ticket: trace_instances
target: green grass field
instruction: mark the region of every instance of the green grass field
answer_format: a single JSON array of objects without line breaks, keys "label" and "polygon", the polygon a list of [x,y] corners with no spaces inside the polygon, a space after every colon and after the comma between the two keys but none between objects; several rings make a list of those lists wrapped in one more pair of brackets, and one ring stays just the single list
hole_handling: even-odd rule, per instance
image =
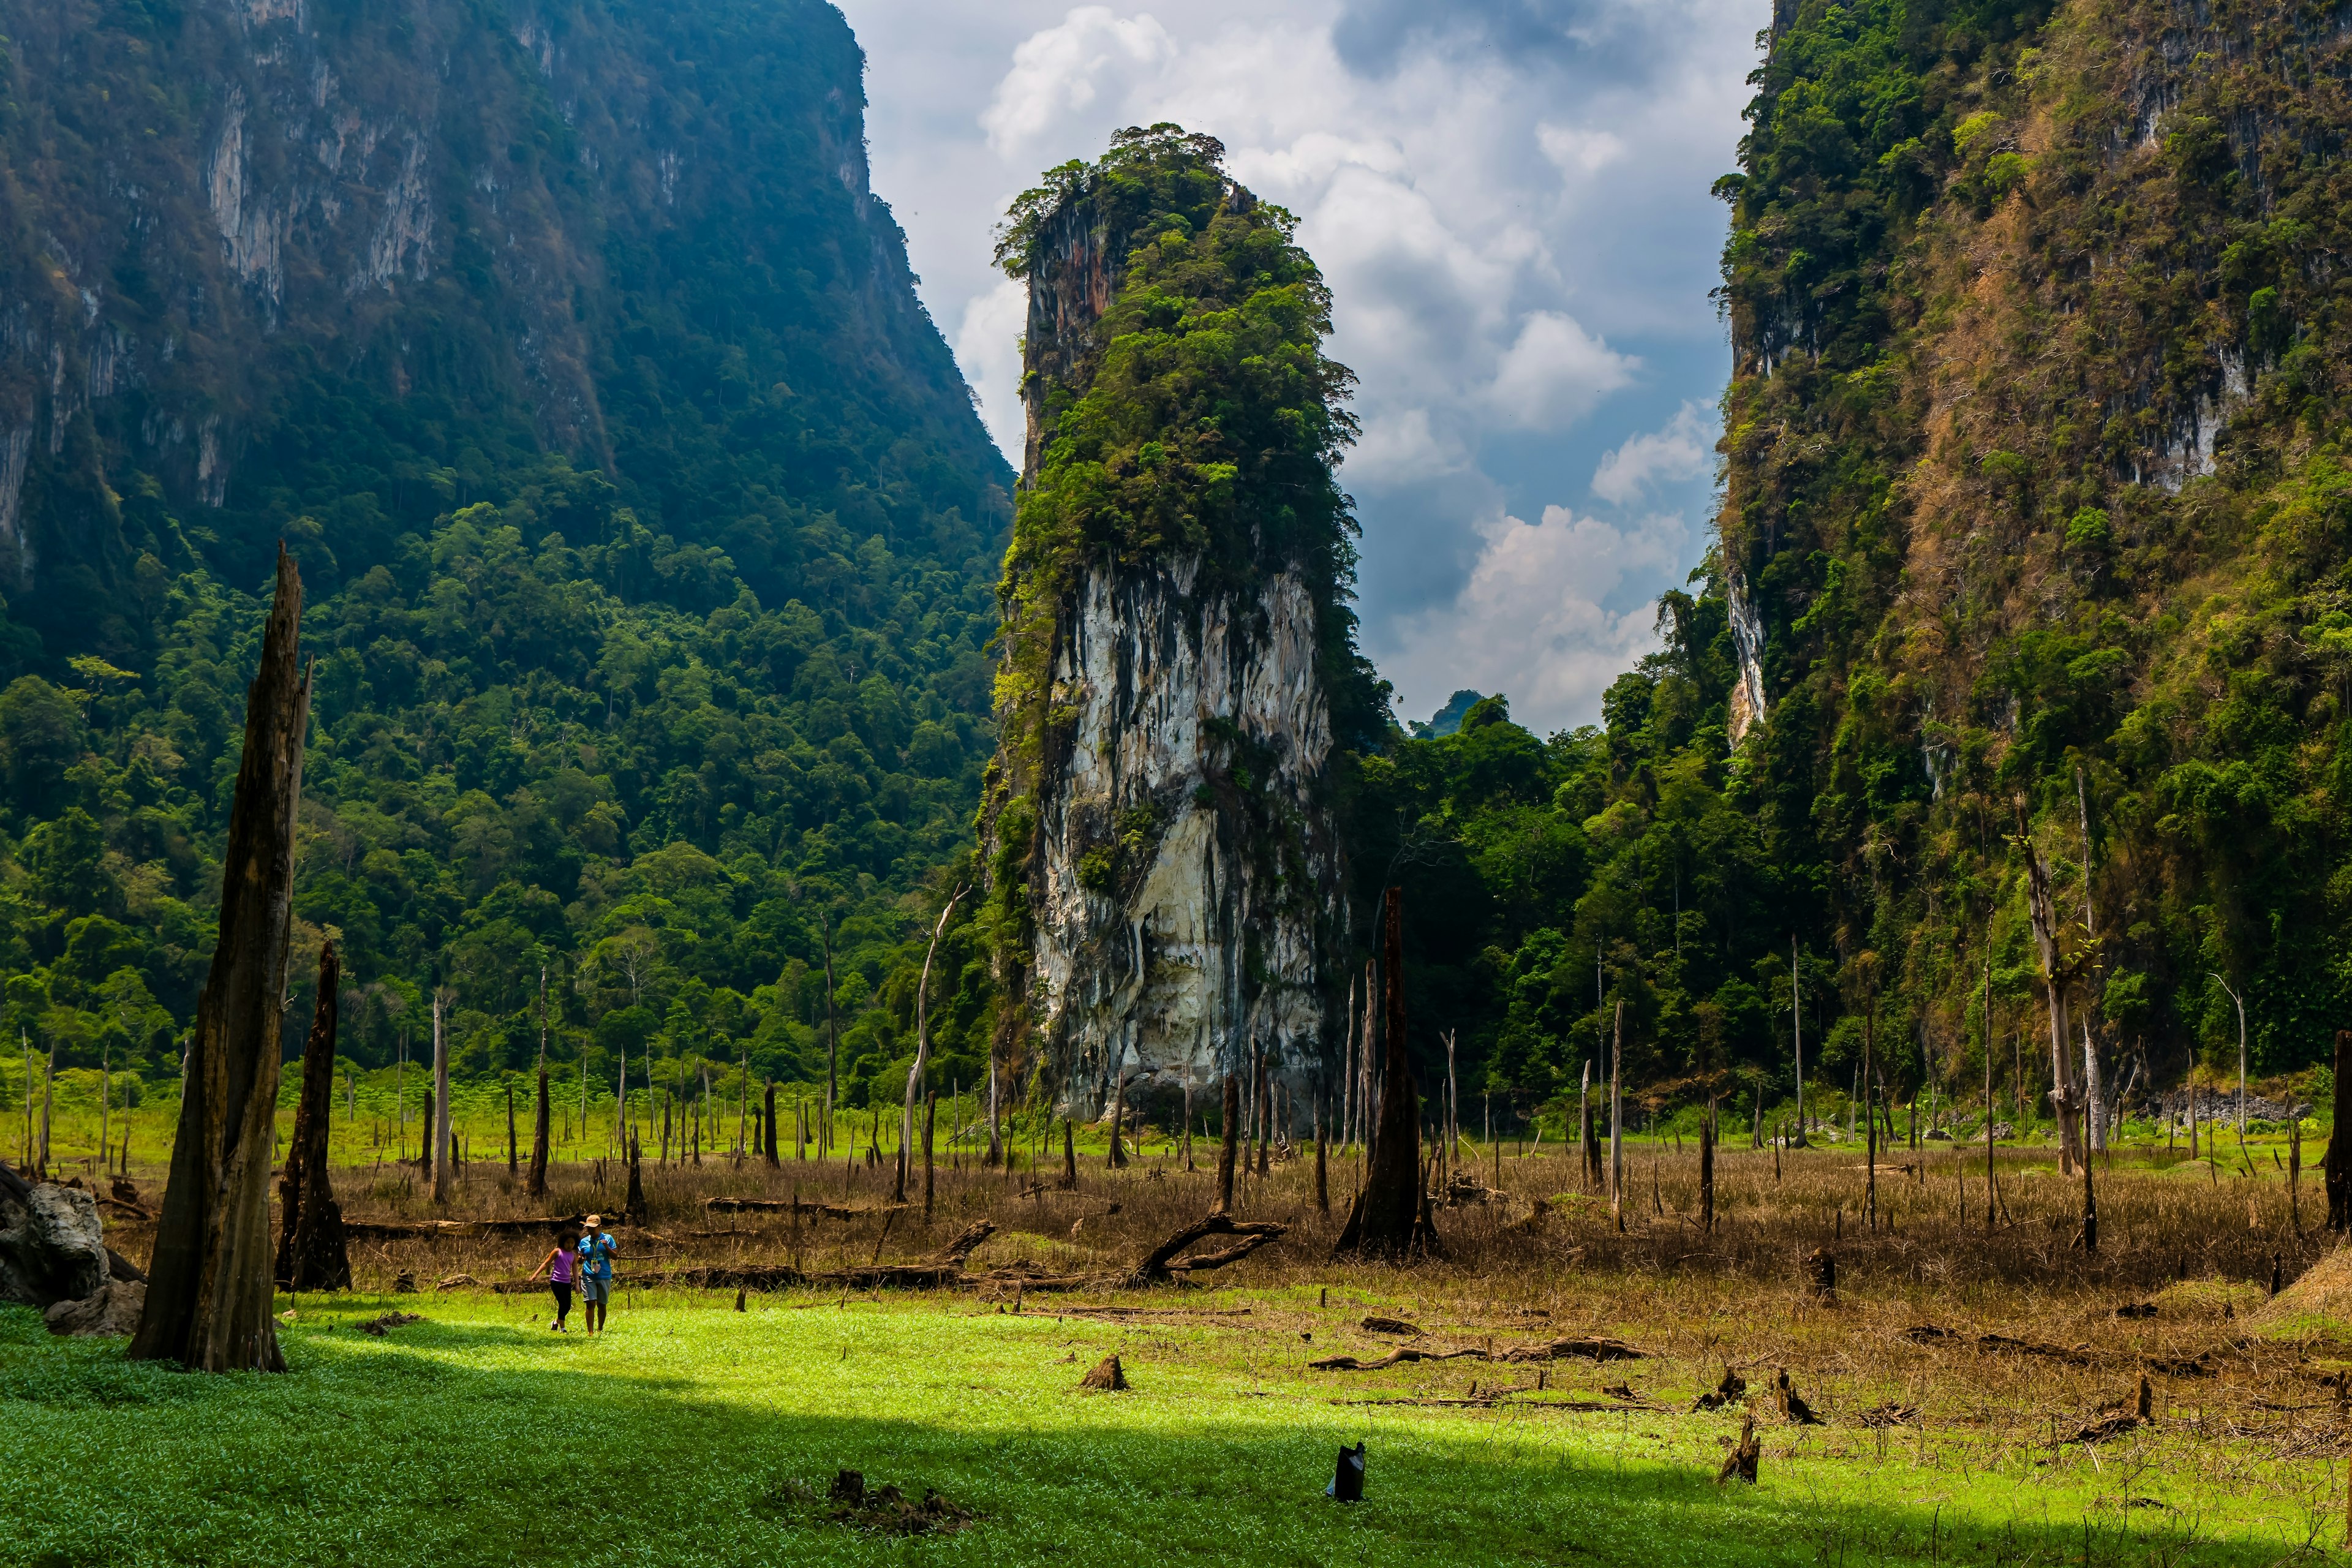
[{"label": "green grass field", "polygon": [[[1549,1392],[1487,1408],[1394,1403],[1465,1394],[1472,1378],[1533,1384],[1533,1370],[1456,1363],[1342,1376],[1305,1368],[1313,1355],[1362,1346],[1360,1298],[1302,1290],[1198,1292],[1185,1300],[1246,1317],[1061,1318],[1038,1297],[1018,1316],[965,1296],[847,1300],[777,1295],[736,1314],[732,1297],[662,1291],[617,1301],[606,1338],[547,1333],[544,1298],[477,1295],[304,1300],[284,1330],[289,1374],[202,1376],[123,1361],[121,1342],[52,1340],[32,1311],[0,1308],[0,1558],[5,1564],[215,1564],[973,1563],[1298,1564],[1562,1563],[2263,1563],[2342,1540],[2334,1458],[2282,1462],[2156,1431],[2103,1447],[1996,1447],[1960,1431],[1767,1427],[1762,1485],[1718,1489],[1712,1477],[1737,1415],[1685,1414],[1660,1365],[1559,1366]],[[901,1537],[827,1520],[824,1486],[845,1466],[919,1498],[927,1486],[981,1516],[961,1531]],[[1648,1372],[1671,1411],[1567,1412],[1556,1404]],[[1368,1500],[1344,1508],[1321,1496],[1338,1447],[1360,1436],[1370,1443]],[[1123,1356],[1132,1393],[1080,1393],[1082,1372],[1113,1351]],[[379,1339],[352,1331],[355,1321],[396,1305],[427,1317]]]}]

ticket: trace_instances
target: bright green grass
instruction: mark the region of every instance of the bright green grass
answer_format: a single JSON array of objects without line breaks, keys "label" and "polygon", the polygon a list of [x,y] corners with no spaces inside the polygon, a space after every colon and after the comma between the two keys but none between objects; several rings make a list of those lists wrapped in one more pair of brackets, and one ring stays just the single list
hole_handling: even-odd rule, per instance
[{"label": "bright green grass", "polygon": [[[289,1375],[198,1376],[124,1362],[120,1342],[52,1341],[29,1310],[0,1310],[0,1563],[303,1564],[943,1563],[1001,1565],[1570,1563],[2272,1563],[2309,1538],[2330,1467],[2241,1468],[2261,1484],[2194,1486],[2170,1436],[2109,1447],[2095,1468],[2075,1448],[2043,1465],[2016,1449],[1990,1472],[1965,1437],[1770,1429],[1760,1488],[1716,1489],[1722,1416],[1365,1406],[1334,1400],[1454,1392],[1497,1371],[1465,1363],[1345,1377],[1304,1371],[1309,1347],[1276,1313],[1312,1313],[1328,1341],[1353,1313],[1313,1313],[1313,1296],[1218,1294],[1216,1306],[1258,1301],[1258,1313],[1223,1324],[1139,1325],[1001,1313],[965,1299],[827,1302],[782,1296],[738,1316],[729,1298],[670,1295],[619,1304],[604,1340],[551,1336],[531,1320],[540,1300],[408,1298],[303,1308],[284,1333]],[[825,1521],[783,1489],[795,1479],[822,1485],[845,1465],[917,1494],[930,1485],[986,1517],[961,1533],[895,1541]],[[1369,1439],[1369,1500],[1345,1509],[1320,1496],[1339,1445]],[[1134,1393],[1076,1394],[1082,1370],[1112,1350],[1124,1356]],[[431,1321],[373,1340],[349,1324],[391,1305],[423,1310]],[[1630,1369],[1563,1369],[1565,1386],[1586,1394]]]}]

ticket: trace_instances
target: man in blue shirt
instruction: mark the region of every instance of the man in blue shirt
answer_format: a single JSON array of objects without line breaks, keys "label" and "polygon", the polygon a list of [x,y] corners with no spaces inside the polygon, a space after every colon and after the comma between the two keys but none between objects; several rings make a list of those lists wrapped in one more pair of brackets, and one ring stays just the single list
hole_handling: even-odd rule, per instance
[{"label": "man in blue shirt", "polygon": [[601,1215],[590,1214],[585,1218],[585,1231],[579,1247],[580,1294],[589,1335],[600,1333],[605,1324],[613,1277],[613,1261],[617,1252],[617,1242],[604,1227]]}]

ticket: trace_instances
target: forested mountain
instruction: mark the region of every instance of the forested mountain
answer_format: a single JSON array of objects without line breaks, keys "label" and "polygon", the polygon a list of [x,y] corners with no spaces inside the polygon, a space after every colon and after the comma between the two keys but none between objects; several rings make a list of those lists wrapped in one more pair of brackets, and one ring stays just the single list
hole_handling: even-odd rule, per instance
[{"label": "forested mountain", "polygon": [[[932,1001],[939,1078],[969,1079],[1008,1015],[990,959],[1034,957],[1023,866],[982,863],[971,832],[997,698],[1022,721],[1006,759],[1076,756],[1055,662],[1091,632],[1084,582],[1203,551],[1208,574],[1153,589],[1183,610],[1300,572],[1304,610],[1252,605],[1249,635],[1299,634],[1295,682],[1320,683],[1332,749],[1315,789],[1349,892],[1297,1048],[1335,1068],[1376,887],[1404,884],[1412,1053],[1521,1113],[1571,1092],[1623,1002],[1628,1079],[1655,1105],[1787,1096],[1799,1020],[1813,1081],[1848,1087],[1867,1030],[1894,1094],[1981,1085],[1988,1042],[2005,1094],[2084,1071],[2079,1029],[2109,1086],[2235,1068],[2241,995],[2257,1075],[2318,1062],[2345,1001],[2352,493],[2342,447],[2352,377],[2339,325],[2347,32],[2329,13],[2025,0],[1801,0],[1774,14],[1729,204],[1722,296],[1734,343],[1718,548],[1660,608],[1662,648],[1609,689],[1601,726],[1541,739],[1472,692],[1404,733],[1353,648],[1346,499],[1225,529],[1235,473],[1345,445],[1345,372],[1319,359],[1320,287],[1278,214],[1172,195],[1117,257],[1063,258],[1108,321],[1109,391],[1043,381],[1031,519],[1008,562],[1010,490],[864,177],[857,52],[837,14],[815,3],[467,6],[1,5],[8,311],[0,315],[1,936],[6,1026],[79,1063],[110,1050],[165,1068],[204,965],[240,702],[275,539],[302,560],[320,679],[297,900],[304,944],[344,933],[352,1057],[380,1063],[436,977],[456,995],[460,1066],[516,1065],[532,1050],[541,961],[562,1058],[608,1076],[614,1052],[750,1054],[762,1074],[821,1078],[829,945],[852,1104],[903,1086],[923,924],[950,886],[996,882],[949,928]],[[1058,898],[1127,899],[1186,801],[1279,829],[1265,739],[1235,729],[1180,799],[1070,817]],[[1247,400],[1328,422],[1221,456]],[[1000,617],[1046,613],[1028,666],[989,651]],[[1181,163],[1214,144],[1161,127],[1130,145]],[[2045,1008],[2052,969],[2074,1018],[2053,1065]],[[1043,241],[1044,200],[1014,211],[1007,256]],[[2051,887],[2047,960],[2027,913],[2032,864]],[[1269,355],[1216,362],[1226,332],[1260,333]],[[1239,997],[1272,973],[1243,940]]]},{"label": "forested mountain", "polygon": [[1620,997],[1628,1002],[1628,1072],[1662,1104],[1750,1082],[1778,1099],[1791,1089],[1791,973],[1801,973],[1814,1081],[1850,1087],[1868,1019],[1893,1092],[1981,1090],[1989,1036],[2001,1098],[2052,1087],[2046,964],[2030,927],[2027,844],[2050,881],[2054,971],[2071,1011],[2065,1072],[2081,1081],[2085,1031],[2109,1091],[2238,1071],[2240,996],[2256,1077],[2326,1061],[2347,994],[2347,667],[2352,652],[2352,490],[2343,453],[2352,388],[2342,293],[2351,35],[2333,11],[2021,0],[1802,0],[1776,9],[1738,171],[1717,184],[1732,213],[1722,292],[1733,336],[1719,549],[1660,612],[1664,647],[1607,693],[1604,727],[1540,743],[1482,703],[1450,738],[1426,731],[1365,761],[1364,865],[1395,851],[1417,898],[1415,1051],[1433,1062],[1449,1023],[1521,1104],[1572,1086]]},{"label": "forested mountain", "polygon": [[373,7],[323,0],[0,4],[0,948],[7,1026],[73,1065],[112,1058],[169,1070],[209,952],[219,846],[274,542],[283,537],[302,566],[319,689],[303,805],[297,974],[329,927],[343,933],[347,1056],[374,1065],[421,1029],[420,987],[450,986],[461,1067],[524,1060],[542,959],[561,1047],[586,1039],[595,1069],[655,1038],[724,1054],[755,1044],[769,1072],[822,1071],[822,963],[831,941],[849,1055],[896,1055],[889,1013],[867,1005],[895,971],[922,879],[964,848],[988,734],[989,658],[1011,480],[912,285],[898,229],[866,184],[861,56],[839,13],[816,0],[564,0]]}]

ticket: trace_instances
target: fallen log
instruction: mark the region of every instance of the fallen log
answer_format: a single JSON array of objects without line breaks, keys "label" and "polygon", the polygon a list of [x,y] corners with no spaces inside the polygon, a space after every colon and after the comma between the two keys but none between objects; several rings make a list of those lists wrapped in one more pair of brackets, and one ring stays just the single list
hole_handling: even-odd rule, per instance
[{"label": "fallen log", "polygon": [[1583,1359],[1598,1362],[1648,1359],[1649,1352],[1621,1341],[1601,1337],[1571,1337],[1552,1342],[1547,1344],[1513,1346],[1496,1353],[1498,1360],[1516,1363],[1572,1359]]},{"label": "fallen log", "polygon": [[1286,1234],[1288,1227],[1278,1222],[1238,1222],[1226,1214],[1217,1212],[1180,1229],[1156,1246],[1128,1278],[1128,1284],[1139,1287],[1166,1279],[1180,1268],[1175,1259],[1183,1249],[1212,1236],[1234,1236],[1252,1239],[1220,1252],[1183,1260],[1180,1269],[1185,1271],[1221,1267]]},{"label": "fallen log", "polygon": [[811,1283],[868,1288],[932,1289],[963,1284],[966,1279],[961,1268],[953,1264],[877,1264],[828,1271],[808,1276]]},{"label": "fallen log", "polygon": [[2090,1366],[2094,1358],[2082,1349],[2072,1349],[2052,1343],[1992,1333],[1980,1335],[1977,1342],[1979,1349],[1989,1352],[2006,1352],[2059,1361],[2074,1366]]},{"label": "fallen log", "polygon": [[882,1204],[867,1205],[829,1205],[812,1199],[772,1199],[732,1196],[713,1196],[703,1199],[705,1210],[715,1213],[745,1213],[810,1214],[847,1220],[872,1215],[880,1215],[907,1207],[905,1204]]},{"label": "fallen log", "polygon": [[1462,1359],[1490,1360],[1489,1352],[1480,1347],[1468,1347],[1446,1352],[1426,1351],[1408,1346],[1398,1346],[1382,1358],[1367,1362],[1350,1354],[1339,1354],[1310,1362],[1308,1365],[1311,1370],[1341,1371],[1371,1371],[1408,1363]]},{"label": "fallen log", "polygon": [[1261,1247],[1270,1245],[1276,1239],[1276,1233],[1244,1236],[1234,1246],[1211,1252],[1196,1254],[1170,1262],[1166,1267],[1171,1274],[1210,1270],[1241,1260]]},{"label": "fallen log", "polygon": [[1149,1317],[1234,1317],[1253,1315],[1253,1309],[1154,1308],[1072,1305],[1057,1308],[1056,1311],[1063,1315],[1091,1315],[1123,1319]]},{"label": "fallen log", "polygon": [[377,1221],[344,1220],[343,1227],[347,1237],[381,1240],[436,1237],[522,1235],[582,1226],[585,1215],[542,1215],[523,1217],[469,1220],[388,1220]]}]

